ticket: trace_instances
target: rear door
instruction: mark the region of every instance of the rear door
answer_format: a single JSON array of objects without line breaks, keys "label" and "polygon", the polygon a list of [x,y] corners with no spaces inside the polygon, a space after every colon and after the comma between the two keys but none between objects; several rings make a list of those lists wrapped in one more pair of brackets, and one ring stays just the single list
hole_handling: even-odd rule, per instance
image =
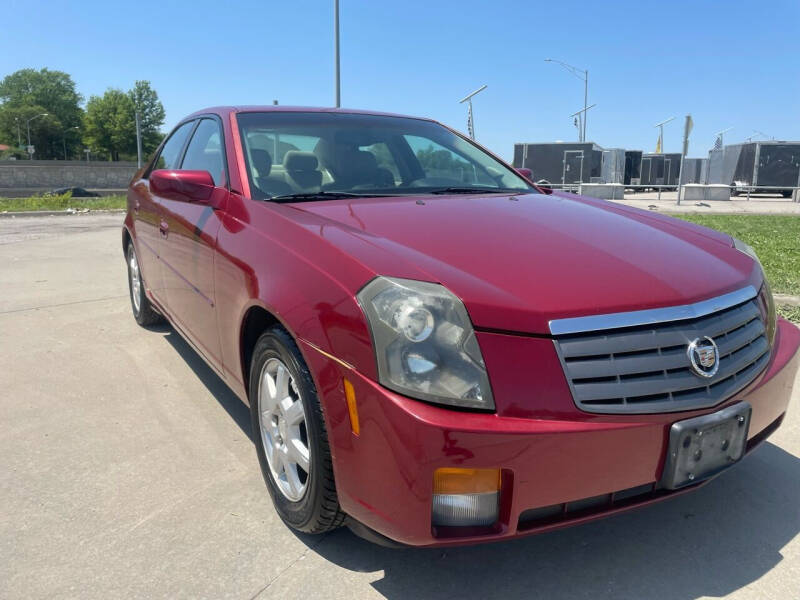
[{"label": "rear door", "polygon": [[167,227],[162,242],[163,275],[168,309],[175,322],[212,364],[221,369],[220,347],[215,307],[214,264],[217,235],[220,225],[219,211],[223,210],[228,194],[228,181],[224,158],[224,147],[221,123],[216,117],[203,117],[197,123],[180,164],[180,169],[209,171],[215,183],[211,203],[161,198]]},{"label": "rear door", "polygon": [[165,295],[160,257],[161,247],[161,226],[165,219],[160,199],[151,193],[148,178],[151,171],[157,169],[169,169],[176,168],[186,143],[194,125],[194,121],[183,124],[176,128],[163,144],[152,164],[139,180],[132,185],[131,192],[132,207],[137,246],[137,255],[145,284],[160,305],[165,306]]}]

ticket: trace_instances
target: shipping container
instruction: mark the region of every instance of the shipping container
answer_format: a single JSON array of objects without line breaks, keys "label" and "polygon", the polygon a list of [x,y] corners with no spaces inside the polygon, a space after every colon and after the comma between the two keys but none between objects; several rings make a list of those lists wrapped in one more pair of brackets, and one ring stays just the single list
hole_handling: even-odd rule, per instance
[{"label": "shipping container", "polygon": [[791,188],[800,186],[800,142],[772,141],[761,141],[727,145],[721,149],[709,151],[709,183],[730,185],[734,195],[748,191],[759,193],[777,193],[787,197],[791,196]]},{"label": "shipping container", "polygon": [[554,143],[515,143],[513,166],[517,168],[529,168],[532,172],[534,181],[544,180],[556,184],[566,184],[590,183],[602,179],[603,149],[592,142],[580,143],[558,142]]},{"label": "shipping container", "polygon": [[678,153],[648,153],[642,155],[640,185],[648,187],[665,186],[676,187],[680,168],[680,163],[681,155]]},{"label": "shipping container", "polygon": [[627,150],[625,153],[625,166],[624,179],[623,183],[628,186],[636,186],[640,185],[641,177],[641,165],[643,152],[638,150]]},{"label": "shipping container", "polygon": [[708,159],[702,158],[685,158],[683,164],[683,174],[680,181],[684,184],[705,184],[706,182]]},{"label": "shipping container", "polygon": [[618,184],[622,184],[624,180],[625,164],[625,150],[621,148],[602,149],[602,160],[601,175],[599,181],[592,181],[597,183]]}]

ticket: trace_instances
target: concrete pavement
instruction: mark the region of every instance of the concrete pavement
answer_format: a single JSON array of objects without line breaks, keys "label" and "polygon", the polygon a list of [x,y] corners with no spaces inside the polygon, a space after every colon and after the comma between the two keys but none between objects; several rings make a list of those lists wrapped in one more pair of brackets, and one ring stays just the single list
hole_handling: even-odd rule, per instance
[{"label": "concrete pavement", "polygon": [[626,194],[624,200],[614,201],[641,209],[669,213],[750,214],[779,214],[800,216],[800,203],[794,202],[790,199],[784,199],[771,195],[753,195],[749,201],[743,196],[734,197],[727,201],[715,201],[707,200],[701,201],[683,200],[679,206],[676,202],[677,192],[665,192],[660,195],[656,192]]},{"label": "concrete pavement", "polygon": [[444,598],[652,598],[682,600],[709,597],[747,599],[800,598],[800,381],[784,427],[744,462],[695,493],[600,522],[507,543],[442,550],[391,550],[368,544],[342,529],[322,537],[295,535],[282,524],[270,504],[249,435],[249,411],[170,327],[144,331],[131,318],[119,232],[121,214],[0,220],[0,536],[0,598]]}]

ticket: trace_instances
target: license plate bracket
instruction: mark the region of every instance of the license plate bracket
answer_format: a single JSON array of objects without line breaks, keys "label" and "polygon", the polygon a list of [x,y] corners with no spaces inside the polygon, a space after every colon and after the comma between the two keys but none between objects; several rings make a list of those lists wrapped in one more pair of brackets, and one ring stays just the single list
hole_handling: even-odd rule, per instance
[{"label": "license plate bracket", "polygon": [[741,459],[745,451],[752,410],[751,404],[745,402],[740,402],[717,412],[673,423],[670,429],[668,449],[661,482],[662,487],[668,489],[678,489],[712,477]]}]

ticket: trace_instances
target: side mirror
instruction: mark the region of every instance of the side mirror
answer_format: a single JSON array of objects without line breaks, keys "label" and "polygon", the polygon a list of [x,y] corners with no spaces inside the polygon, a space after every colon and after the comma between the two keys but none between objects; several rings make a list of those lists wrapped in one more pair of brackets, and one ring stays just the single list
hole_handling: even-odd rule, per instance
[{"label": "side mirror", "polygon": [[529,180],[532,180],[532,176],[533,176],[532,170],[528,168],[521,167],[519,168],[515,168],[515,171],[520,175]]},{"label": "side mirror", "polygon": [[192,170],[153,170],[149,176],[150,188],[155,195],[174,200],[206,204],[210,204],[215,186],[212,176],[208,171]]},{"label": "side mirror", "polygon": [[541,179],[534,184],[543,192],[548,195],[553,193],[553,190],[551,186],[550,182],[545,179]]}]

